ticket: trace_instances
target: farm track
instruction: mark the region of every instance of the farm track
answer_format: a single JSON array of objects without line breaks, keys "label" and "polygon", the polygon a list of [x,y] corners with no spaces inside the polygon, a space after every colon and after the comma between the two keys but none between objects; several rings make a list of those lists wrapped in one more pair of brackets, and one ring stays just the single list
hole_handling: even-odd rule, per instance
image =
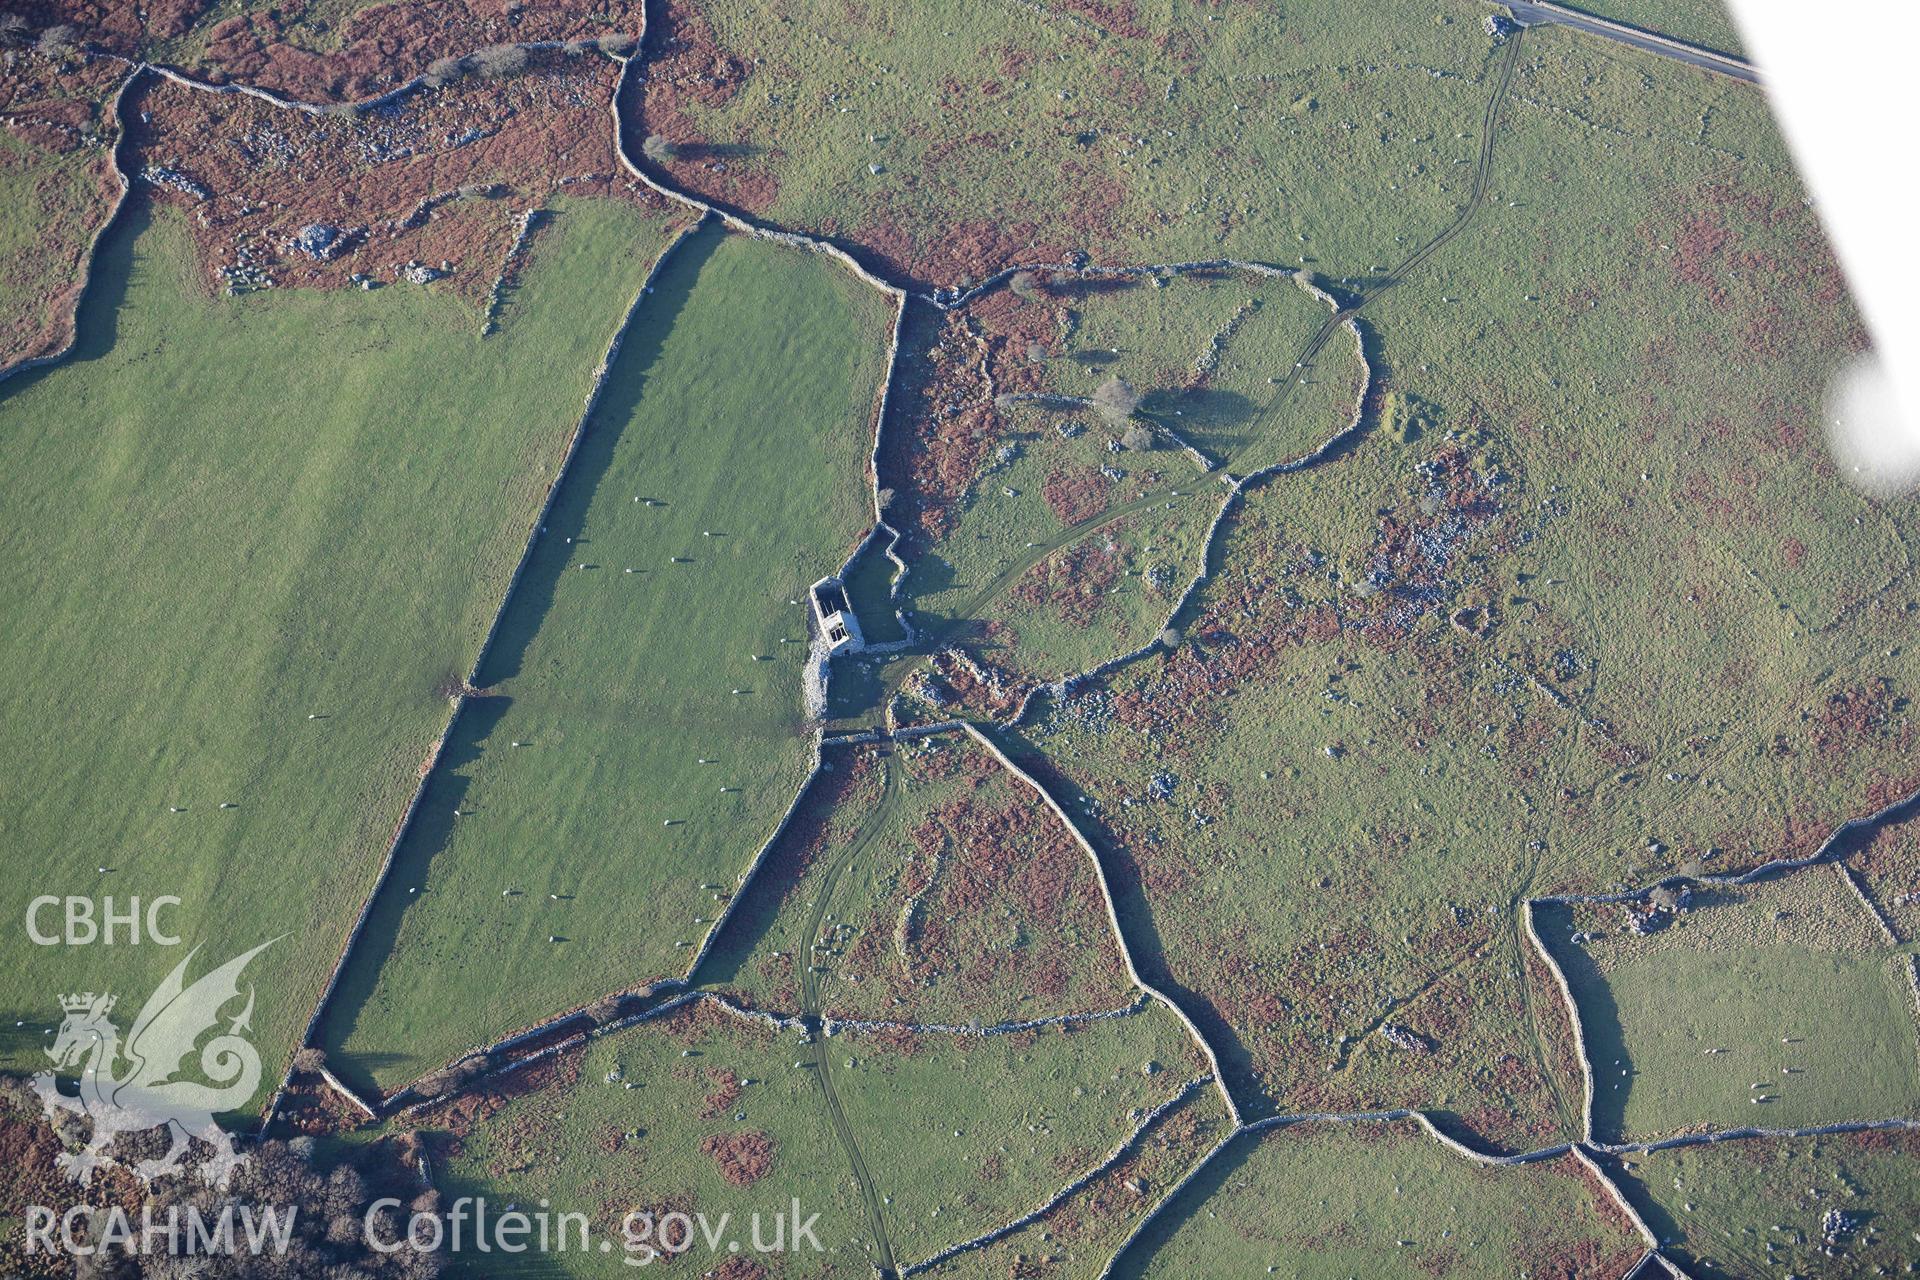
[{"label": "farm track", "polygon": [[881,797],[864,816],[859,831],[838,859],[825,869],[806,928],[796,941],[794,955],[801,964],[801,1018],[812,1042],[806,1046],[830,1121],[846,1155],[873,1233],[878,1273],[884,1278],[894,1277],[897,1269],[887,1229],[884,1202],[839,1099],[834,1080],[831,1038],[824,1023],[820,968],[816,949],[839,879],[868,848],[901,798],[899,775],[887,753],[877,753],[883,788]]},{"label": "farm track", "polygon": [[[1411,1119],[1446,1147],[1484,1165],[1509,1165],[1529,1163],[1572,1153],[1605,1188],[1650,1246],[1643,1262],[1653,1260],[1676,1277],[1686,1274],[1660,1250],[1659,1243],[1615,1180],[1600,1166],[1593,1156],[1634,1154],[1685,1146],[1758,1139],[1779,1139],[1901,1129],[1920,1129],[1920,1119],[1902,1118],[1841,1123],[1798,1129],[1742,1129],[1682,1135],[1648,1142],[1616,1144],[1585,1140],[1516,1155],[1494,1156],[1479,1152],[1440,1132],[1425,1114],[1417,1110],[1333,1114],[1273,1115],[1251,1123],[1241,1121],[1223,1082],[1220,1089],[1234,1113],[1235,1127],[1194,1165],[1136,1224],[1106,1264],[1101,1276],[1111,1275],[1123,1256],[1141,1239],[1147,1226],[1168,1210],[1195,1176],[1235,1140],[1267,1129],[1305,1123],[1341,1123]],[[1454,223],[1409,255],[1392,273],[1360,287],[1356,302],[1337,309],[1304,345],[1294,368],[1263,414],[1277,413],[1308,367],[1340,325],[1353,319],[1370,301],[1391,289],[1466,231],[1484,202],[1492,162],[1497,121],[1517,63],[1520,40],[1518,31],[1510,36],[1493,94],[1483,117],[1481,148],[1468,203]],[[626,152],[615,105],[616,154],[635,174],[661,194],[721,218],[734,228],[839,258],[859,277],[894,296],[904,298],[906,291],[874,274],[838,245],[797,234],[763,227],[705,201],[665,188],[643,173]],[[859,836],[831,873],[817,903],[806,943],[807,969],[803,975],[803,1025],[822,1028],[818,975],[811,972],[812,942],[818,938],[836,878],[868,844],[897,797],[897,780],[882,758],[886,787],[881,800],[867,815]],[[811,1049],[832,1120],[847,1152],[875,1231],[883,1276],[897,1275],[878,1196],[833,1088],[826,1036],[817,1035]],[[995,578],[969,606],[980,608],[1040,560],[1114,520],[1172,496],[1172,490],[1149,494],[1072,528],[1034,556]],[[246,94],[282,108],[317,114],[336,109],[336,104],[299,103],[269,91],[243,85],[211,85],[168,67],[116,57],[131,69],[116,99],[116,105],[143,73],[151,72],[183,86],[208,92]],[[1911,809],[1920,797],[1911,797],[1871,815],[1844,823],[1817,853],[1803,859],[1773,862],[1736,876],[1706,878],[1710,881],[1737,883],[1800,870],[1832,857],[1842,838],[1889,820],[1892,813]],[[687,991],[615,1025],[624,1026],[645,1021],[700,997],[720,998],[706,992]],[[1523,902],[1620,901],[1645,895],[1652,887],[1615,894],[1528,898]],[[366,107],[394,101],[420,89],[423,81],[418,79],[356,106]],[[956,306],[1018,269],[1011,266],[986,284],[944,302],[927,296],[923,299],[945,308]],[[508,1071],[586,1039],[585,1033],[500,1068]],[[1308,457],[1262,469],[1268,475],[1303,469],[1325,452],[1325,446]],[[374,1110],[328,1073],[327,1082],[364,1110]],[[1641,40],[1627,40],[1633,47],[1664,57],[1677,56],[1671,51]],[[114,163],[123,187],[122,204],[131,182],[115,146]],[[1566,24],[1613,40],[1621,37],[1587,23]],[[1207,1057],[1217,1060],[1211,1046],[1182,1014]],[[1539,946],[1539,956],[1565,987],[1556,962]],[[1585,1044],[1581,1044],[1576,1009],[1571,1010],[1575,1018],[1576,1051],[1586,1066]],[[1659,44],[1690,48],[1664,37],[1640,32]],[[1223,471],[1245,458],[1247,445],[1226,461]],[[643,60],[644,54],[618,59],[626,69]],[[31,367],[58,362],[67,352],[32,362]],[[119,214],[119,204],[100,230],[102,235]],[[972,724],[955,724],[950,727],[979,734]],[[1131,968],[1131,956],[1123,936],[1118,940]],[[17,365],[0,371],[0,378],[23,370]],[[764,1016],[727,1005],[742,1017]],[[1084,841],[1077,825],[1067,820],[1070,829]],[[1706,64],[1684,57],[1679,59],[1700,67]],[[894,370],[890,363],[887,380],[890,388]],[[87,272],[91,274],[93,254],[88,255]],[[1586,1117],[1591,1124],[1591,1096]]]}]

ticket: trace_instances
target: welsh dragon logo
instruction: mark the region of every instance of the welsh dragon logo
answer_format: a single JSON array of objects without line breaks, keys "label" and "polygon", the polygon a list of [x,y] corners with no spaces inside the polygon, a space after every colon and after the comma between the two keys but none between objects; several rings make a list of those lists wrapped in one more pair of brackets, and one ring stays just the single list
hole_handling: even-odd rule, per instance
[{"label": "welsh dragon logo", "polygon": [[199,1137],[215,1151],[198,1169],[203,1182],[223,1189],[246,1157],[235,1154],[231,1139],[214,1120],[215,1113],[241,1107],[254,1095],[262,1075],[259,1053],[240,1033],[250,1028],[255,996],[249,985],[244,1008],[198,1050],[199,1069],[212,1084],[175,1079],[205,1033],[218,1027],[223,1007],[240,996],[240,973],[271,941],[238,956],[187,986],[183,977],[198,947],[177,965],[143,1006],[123,1041],[111,1017],[115,996],[90,992],[61,997],[65,1017],[48,1052],[57,1069],[71,1069],[84,1060],[76,1096],[60,1092],[53,1071],[36,1072],[32,1083],[50,1120],[60,1111],[88,1116],[92,1122],[91,1138],[81,1151],[60,1153],[55,1162],[70,1180],[88,1186],[96,1166],[121,1163],[105,1153],[119,1135],[166,1127],[172,1143],[163,1157],[138,1161],[131,1169],[145,1183],[181,1170],[190,1138]]}]

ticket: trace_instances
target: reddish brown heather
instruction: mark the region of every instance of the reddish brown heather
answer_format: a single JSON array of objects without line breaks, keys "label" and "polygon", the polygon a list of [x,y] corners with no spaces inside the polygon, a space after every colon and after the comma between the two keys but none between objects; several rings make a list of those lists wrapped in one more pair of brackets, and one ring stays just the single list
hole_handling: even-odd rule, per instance
[{"label": "reddish brown heather", "polygon": [[714,1160],[721,1175],[731,1184],[740,1187],[749,1186],[763,1178],[770,1170],[775,1155],[776,1145],[772,1137],[761,1131],[744,1131],[733,1133],[710,1135],[701,1141],[701,1151]]}]

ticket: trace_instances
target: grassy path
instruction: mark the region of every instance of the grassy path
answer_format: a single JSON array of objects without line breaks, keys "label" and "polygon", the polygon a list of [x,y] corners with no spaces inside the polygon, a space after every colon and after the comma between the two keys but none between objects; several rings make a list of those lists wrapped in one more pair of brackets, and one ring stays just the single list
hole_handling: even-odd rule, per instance
[{"label": "grassy path", "polygon": [[900,796],[898,775],[884,753],[877,757],[883,780],[882,796],[867,813],[858,832],[838,860],[825,870],[812,913],[795,945],[795,957],[803,961],[801,1017],[811,1038],[807,1050],[834,1130],[844,1149],[874,1236],[878,1271],[886,1278],[897,1273],[887,1228],[883,1202],[836,1092],[829,1041],[822,1022],[821,970],[814,947],[818,943],[839,876],[860,857],[886,822]]}]

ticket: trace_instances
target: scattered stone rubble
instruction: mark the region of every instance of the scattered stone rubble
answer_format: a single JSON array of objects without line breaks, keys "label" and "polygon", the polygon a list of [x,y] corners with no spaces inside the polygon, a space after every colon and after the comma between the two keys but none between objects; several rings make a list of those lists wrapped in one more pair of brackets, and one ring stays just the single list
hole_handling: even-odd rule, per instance
[{"label": "scattered stone rubble", "polygon": [[141,181],[151,185],[169,188],[201,200],[211,199],[211,193],[203,184],[180,170],[166,165],[150,164],[143,167],[138,176]]}]

